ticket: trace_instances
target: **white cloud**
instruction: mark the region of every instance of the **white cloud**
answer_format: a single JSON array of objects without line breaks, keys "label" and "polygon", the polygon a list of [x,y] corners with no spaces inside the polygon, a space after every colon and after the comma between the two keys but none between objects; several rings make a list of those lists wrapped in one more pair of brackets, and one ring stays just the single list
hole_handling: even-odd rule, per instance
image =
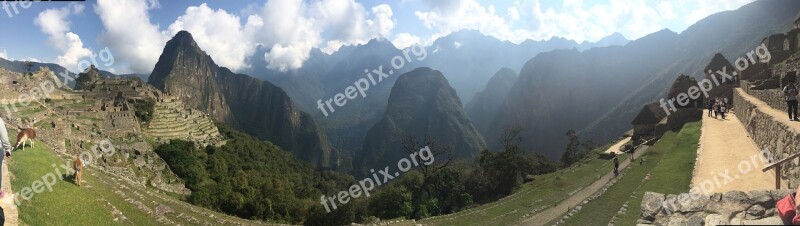
[{"label": "white cloud", "polygon": [[[373,7],[370,15],[361,4],[351,0],[324,0],[309,4],[301,0],[287,0],[283,1],[268,1],[257,15],[263,22],[263,27],[255,32],[255,42],[273,47],[265,56],[269,68],[281,70],[298,69],[308,57],[311,49],[323,43],[327,45],[321,49],[327,53],[333,53],[343,45],[362,44],[373,38],[389,36],[395,24],[390,6],[384,4]],[[323,33],[327,33],[327,41],[323,41]]]},{"label": "white cloud", "polygon": [[271,48],[265,55],[269,68],[281,70],[297,69],[307,59],[312,48],[325,44],[322,50],[328,53],[336,52],[342,45],[363,44],[373,38],[382,37],[390,37],[396,23],[391,7],[385,3],[368,9],[353,0],[324,0],[313,2],[298,0],[267,1],[263,5],[251,4],[241,11],[241,17],[221,9],[212,9],[206,4],[188,7],[183,15],[179,17],[164,30],[150,21],[148,11],[161,5],[155,0],[144,1],[126,0],[121,1],[99,0],[95,7],[95,12],[100,16],[104,29],[99,41],[111,47],[122,61],[128,62],[130,70],[139,73],[149,73],[155,64],[167,40],[181,29],[191,32],[200,47],[206,51],[218,64],[235,70],[249,67],[245,60],[254,53],[257,44]]},{"label": "white cloud", "polygon": [[114,53],[115,59],[129,63],[127,70],[137,73],[143,73],[150,74],[161,53],[165,44],[169,37],[166,33],[161,31],[157,25],[151,23],[148,10],[158,6],[151,1],[149,5],[146,1],[129,0],[98,0],[94,9],[100,18],[104,29],[99,38],[100,43],[108,46]]},{"label": "white cloud", "polygon": [[393,29],[395,25],[396,21],[392,18],[393,14],[392,10],[390,6],[386,4],[382,4],[376,6],[371,9],[374,19],[368,20],[367,22],[367,26],[370,27],[373,32],[367,35],[369,39],[369,36],[379,35],[382,37],[388,37]]},{"label": "white cloud", "polygon": [[415,44],[420,44],[421,42],[419,37],[412,35],[408,33],[398,33],[400,34],[396,34],[394,40],[392,41],[393,45],[400,49],[404,49],[411,46]]},{"label": "white cloud", "polygon": [[453,44],[453,45],[455,49],[459,49],[462,45],[463,44],[457,41],[456,40]]},{"label": "white cloud", "polygon": [[322,30],[314,25],[314,19],[309,17],[309,6],[301,0],[286,0],[282,1],[268,1],[256,16],[252,16],[263,26],[254,33],[254,37],[256,41],[272,48],[265,56],[269,68],[276,69],[284,71],[290,69],[299,68],[308,57],[311,49],[322,41],[321,34]]},{"label": "white cloud", "polygon": [[199,6],[192,6],[187,8],[184,15],[180,16],[176,21],[169,26],[169,32],[173,35],[182,30],[190,32],[199,46],[214,58],[216,63],[222,66],[227,67],[235,71],[243,68],[250,67],[245,62],[246,57],[252,55],[255,50],[254,45],[250,38],[253,31],[260,21],[253,17],[244,27],[240,23],[240,18],[221,9],[214,10],[208,7],[205,2]]},{"label": "white cloud", "polygon": [[422,0],[428,7],[428,11],[418,11],[414,13],[425,27],[433,31],[432,35],[423,42],[430,43],[437,38],[459,30],[473,29],[502,40],[518,43],[527,39],[542,40],[556,36],[578,41],[596,41],[615,32],[619,32],[630,38],[638,38],[650,33],[666,28],[680,31],[699,20],[716,12],[735,9],[755,0],[737,0],[727,1],[705,0],[652,1],[646,0],[610,0],[594,3],[581,0],[568,0],[555,7],[543,7],[539,0],[520,0],[513,3],[506,9],[505,14],[498,13],[492,4],[481,5],[477,0]]},{"label": "white cloud", "polygon": [[82,12],[85,6],[78,4],[70,4],[61,8],[47,9],[39,13],[37,17],[34,19],[34,23],[40,27],[40,30],[48,36],[48,43],[55,48],[59,50],[62,54],[56,58],[55,63],[63,66],[70,70],[77,71],[81,70],[78,63],[82,58],[92,55],[92,51],[84,47],[83,43],[78,35],[70,31],[70,23],[68,16]]},{"label": "white cloud", "polygon": [[[498,15],[493,5],[483,6],[475,0],[450,0],[446,1],[426,0],[425,2],[431,9],[431,11],[416,11],[415,14],[422,22],[426,28],[436,30],[431,39],[426,40],[426,44],[437,38],[464,29],[472,29],[480,31],[481,33],[495,37],[501,40],[507,40],[518,44],[528,38],[530,32],[519,29],[514,29],[504,16]],[[508,16],[511,19],[519,18],[518,12],[515,16],[512,9],[512,13]]]},{"label": "white cloud", "polygon": [[4,48],[2,52],[0,52],[0,58],[7,59],[5,60],[10,60],[7,53],[5,49]]},{"label": "white cloud", "polygon": [[[27,57],[24,59],[18,61],[29,62],[43,62],[39,60],[40,59],[29,57]],[[15,61],[17,59],[10,59]]]},{"label": "white cloud", "polygon": [[509,21],[516,21],[520,19],[520,14],[518,9],[516,8],[518,7],[509,7],[507,10],[508,18],[509,16]]},{"label": "white cloud", "polygon": [[344,44],[342,41],[338,40],[330,40],[332,41],[327,41],[327,42],[326,46],[320,49],[323,52],[327,54],[332,54],[338,50],[338,49],[344,45]]}]

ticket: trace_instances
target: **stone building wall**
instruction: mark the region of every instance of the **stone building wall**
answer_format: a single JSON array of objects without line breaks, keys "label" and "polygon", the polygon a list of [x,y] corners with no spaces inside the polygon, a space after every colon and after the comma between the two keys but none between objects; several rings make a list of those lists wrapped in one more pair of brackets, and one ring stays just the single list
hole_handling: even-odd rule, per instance
[{"label": "stone building wall", "polygon": [[733,191],[708,195],[687,193],[681,194],[663,194],[652,192],[646,192],[643,197],[641,205],[640,216],[637,225],[751,225],[781,225],[782,221],[777,214],[775,207],[777,201],[791,194],[794,190],[759,190],[747,192]]}]

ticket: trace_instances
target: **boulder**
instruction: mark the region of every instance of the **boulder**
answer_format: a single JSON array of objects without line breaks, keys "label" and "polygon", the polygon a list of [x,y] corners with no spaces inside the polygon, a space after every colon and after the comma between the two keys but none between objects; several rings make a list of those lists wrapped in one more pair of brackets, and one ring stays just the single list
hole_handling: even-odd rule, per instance
[{"label": "boulder", "polygon": [[755,219],[759,219],[763,217],[765,213],[766,209],[760,205],[756,204],[747,209],[747,214],[745,218],[751,220]]},{"label": "boulder", "polygon": [[741,191],[731,191],[724,193],[722,196],[722,202],[725,203],[733,203],[746,204],[750,204],[747,194]]},{"label": "boulder", "polygon": [[728,220],[721,215],[717,214],[709,214],[705,219],[705,225],[713,226],[720,225],[724,225],[728,224]]},{"label": "boulder", "polygon": [[774,217],[770,217],[756,220],[736,219],[732,219],[730,222],[731,225],[783,225],[782,221],[779,217],[775,216]]},{"label": "boulder", "polygon": [[766,190],[754,190],[756,191],[752,191],[748,192],[748,196],[752,203],[755,204],[759,205],[764,208],[773,208],[775,205],[775,199],[774,201],[770,192]]},{"label": "boulder", "polygon": [[656,215],[660,211],[665,199],[665,195],[663,194],[652,192],[645,192],[642,199],[641,207],[641,211],[640,215],[642,219],[650,221],[654,220]]}]

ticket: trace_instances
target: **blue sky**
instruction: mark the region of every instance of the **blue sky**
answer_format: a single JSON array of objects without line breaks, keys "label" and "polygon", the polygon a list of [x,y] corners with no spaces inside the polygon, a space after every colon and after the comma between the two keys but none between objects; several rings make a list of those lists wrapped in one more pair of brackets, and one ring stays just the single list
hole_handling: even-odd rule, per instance
[{"label": "blue sky", "polygon": [[733,0],[729,1],[707,0],[606,0],[590,1],[574,0],[558,1],[536,0],[499,1],[477,0],[404,0],[398,1],[358,0],[290,0],[225,1],[91,0],[82,3],[50,2],[37,2],[27,5],[10,2],[0,2],[0,27],[7,35],[0,35],[0,58],[57,63],[78,72],[78,62],[106,48],[113,54],[115,61],[113,65],[101,68],[117,73],[150,73],[166,41],[179,30],[190,30],[198,43],[218,64],[237,70],[250,67],[244,59],[254,54],[256,45],[270,46],[272,50],[265,56],[271,69],[292,70],[302,65],[312,48],[319,48],[329,53],[344,45],[360,44],[379,37],[389,40],[401,48],[417,43],[430,44],[437,38],[462,29],[473,29],[502,40],[518,43],[528,39],[543,40],[556,36],[578,41],[594,41],[618,31],[629,39],[634,39],[665,28],[680,32],[698,20],[717,12],[738,8],[754,0]]}]

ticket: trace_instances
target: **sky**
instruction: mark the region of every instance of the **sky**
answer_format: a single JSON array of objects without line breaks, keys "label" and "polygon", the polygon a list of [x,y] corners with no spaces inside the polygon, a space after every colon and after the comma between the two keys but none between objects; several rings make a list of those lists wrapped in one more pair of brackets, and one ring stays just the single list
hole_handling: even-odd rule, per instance
[{"label": "sky", "polygon": [[334,53],[340,46],[363,44],[374,38],[387,39],[400,49],[416,44],[429,45],[438,38],[463,29],[472,29],[501,40],[517,43],[527,40],[546,40],[556,36],[580,42],[587,41],[592,42],[617,32],[632,40],[666,28],[676,32],[681,32],[699,20],[717,12],[736,9],[755,0],[566,0],[562,1],[542,0],[491,1],[487,0],[405,0],[389,1],[367,0],[299,0],[209,1],[187,0],[176,1],[142,0],[88,0],[84,2],[0,2],[0,29],[6,35],[0,35],[0,58],[57,63],[73,71],[81,71],[80,63],[106,50],[112,54],[115,63],[97,67],[119,74],[135,73],[147,75],[151,72],[167,41],[180,30],[188,30],[199,45],[220,65],[236,71],[249,68],[246,59],[254,54],[258,44],[272,49],[264,55],[269,68],[284,71],[300,68],[313,48],[318,48],[327,53]]}]

